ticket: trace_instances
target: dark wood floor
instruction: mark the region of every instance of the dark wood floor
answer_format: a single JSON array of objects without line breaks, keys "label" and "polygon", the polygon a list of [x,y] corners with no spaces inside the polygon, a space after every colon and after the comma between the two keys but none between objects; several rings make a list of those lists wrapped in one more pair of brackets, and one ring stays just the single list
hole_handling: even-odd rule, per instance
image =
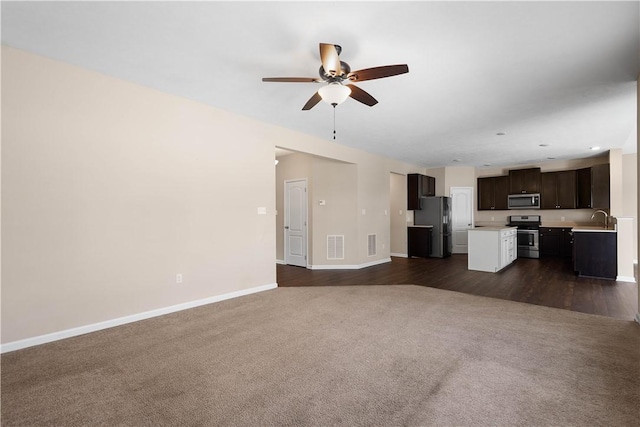
[{"label": "dark wood floor", "polygon": [[277,283],[281,287],[298,286],[382,285],[413,284],[496,298],[607,316],[627,320],[633,320],[638,309],[637,285],[632,283],[576,277],[573,273],[570,260],[561,258],[533,259],[519,259],[503,271],[496,273],[487,273],[467,270],[467,255],[454,255],[446,259],[430,258],[392,258],[392,262],[357,270],[311,270],[300,267],[277,265]]}]

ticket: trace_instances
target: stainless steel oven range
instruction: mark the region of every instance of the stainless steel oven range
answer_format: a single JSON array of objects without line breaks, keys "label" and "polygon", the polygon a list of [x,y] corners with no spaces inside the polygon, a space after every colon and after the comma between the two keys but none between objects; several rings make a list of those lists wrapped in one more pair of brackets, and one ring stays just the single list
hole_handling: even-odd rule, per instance
[{"label": "stainless steel oven range", "polygon": [[516,215],[508,217],[509,221],[508,226],[517,226],[517,246],[518,258],[540,258],[539,237],[539,228],[541,223],[541,219],[540,215]]}]

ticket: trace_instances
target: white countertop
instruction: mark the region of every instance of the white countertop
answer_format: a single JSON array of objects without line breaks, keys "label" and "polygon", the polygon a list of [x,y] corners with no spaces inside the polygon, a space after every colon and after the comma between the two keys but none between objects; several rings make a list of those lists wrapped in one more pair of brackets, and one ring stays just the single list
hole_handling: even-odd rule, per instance
[{"label": "white countertop", "polygon": [[577,226],[572,228],[573,233],[578,232],[600,232],[615,233],[618,231],[615,229],[606,229],[601,226],[600,227],[594,226]]},{"label": "white countertop", "polygon": [[544,219],[540,225],[540,227],[559,228],[568,228],[577,227],[578,223],[571,221],[544,221]]},{"label": "white countertop", "polygon": [[416,228],[433,228],[433,225],[410,225],[407,227]]},{"label": "white countertop", "polygon": [[483,227],[475,227],[468,230],[471,231],[499,231],[506,230],[517,229],[517,227],[507,226],[485,226]]}]

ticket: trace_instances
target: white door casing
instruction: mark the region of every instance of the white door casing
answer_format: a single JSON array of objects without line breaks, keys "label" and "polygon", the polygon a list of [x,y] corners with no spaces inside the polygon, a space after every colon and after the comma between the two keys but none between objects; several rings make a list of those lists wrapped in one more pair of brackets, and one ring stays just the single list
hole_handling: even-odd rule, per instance
[{"label": "white door casing", "polygon": [[285,215],[284,220],[285,264],[299,266],[307,268],[307,179],[285,180]]},{"label": "white door casing", "polygon": [[473,201],[473,187],[451,187],[450,194],[452,201],[452,253],[468,253],[468,230],[473,227],[473,212],[474,208]]}]

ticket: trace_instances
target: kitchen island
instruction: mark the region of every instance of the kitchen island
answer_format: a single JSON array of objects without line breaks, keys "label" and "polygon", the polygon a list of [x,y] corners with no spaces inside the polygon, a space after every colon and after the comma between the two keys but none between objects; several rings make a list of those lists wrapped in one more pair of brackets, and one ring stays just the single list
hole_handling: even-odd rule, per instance
[{"label": "kitchen island", "polygon": [[468,269],[473,270],[489,272],[496,272],[501,270],[512,263],[517,257],[517,227],[501,226],[503,227],[476,227],[468,230]]}]

